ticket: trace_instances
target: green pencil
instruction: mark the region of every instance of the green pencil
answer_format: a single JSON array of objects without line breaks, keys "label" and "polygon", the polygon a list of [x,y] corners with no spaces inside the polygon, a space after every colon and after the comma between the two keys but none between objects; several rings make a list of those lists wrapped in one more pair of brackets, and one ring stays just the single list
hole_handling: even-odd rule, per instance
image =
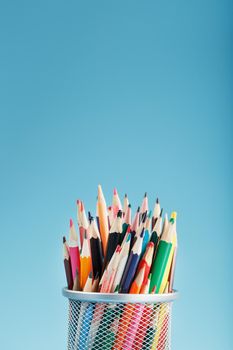
[{"label": "green pencil", "polygon": [[174,221],[172,218],[169,223],[169,225],[168,229],[164,234],[159,242],[157,251],[154,262],[153,261],[152,271],[152,275],[150,287],[150,294],[154,288],[156,294],[157,293],[158,293],[164,274],[169,256],[172,247],[172,243],[171,243],[174,230]]}]

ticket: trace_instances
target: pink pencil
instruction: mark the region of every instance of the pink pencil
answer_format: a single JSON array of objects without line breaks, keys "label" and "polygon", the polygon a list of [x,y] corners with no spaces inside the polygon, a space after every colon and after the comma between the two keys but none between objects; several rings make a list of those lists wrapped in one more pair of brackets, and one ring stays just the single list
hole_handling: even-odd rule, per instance
[{"label": "pink pencil", "polygon": [[69,252],[70,256],[72,273],[73,277],[73,280],[75,280],[76,274],[76,269],[78,269],[79,274],[80,272],[80,255],[78,243],[78,238],[73,221],[70,218],[70,228],[69,247]]}]

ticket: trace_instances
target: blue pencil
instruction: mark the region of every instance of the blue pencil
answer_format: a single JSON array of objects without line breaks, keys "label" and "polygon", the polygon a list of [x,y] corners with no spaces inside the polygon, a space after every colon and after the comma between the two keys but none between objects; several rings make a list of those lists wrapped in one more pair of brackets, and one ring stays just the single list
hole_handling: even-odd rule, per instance
[{"label": "blue pencil", "polygon": [[90,328],[93,315],[94,304],[90,303],[87,307],[85,311],[84,317],[82,323],[82,324],[79,341],[78,349],[88,350],[89,349],[88,342],[88,336]]},{"label": "blue pencil", "polygon": [[142,249],[142,245],[144,236],[144,229],[143,229],[140,235],[137,239],[131,250],[130,255],[125,268],[122,279],[120,285],[120,292],[123,293],[128,293],[129,290],[132,282],[135,275],[140,258]]}]

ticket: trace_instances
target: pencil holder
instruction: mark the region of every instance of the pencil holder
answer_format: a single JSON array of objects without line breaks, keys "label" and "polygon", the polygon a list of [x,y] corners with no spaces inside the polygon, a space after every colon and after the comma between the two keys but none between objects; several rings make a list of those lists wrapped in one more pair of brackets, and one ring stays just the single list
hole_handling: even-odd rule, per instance
[{"label": "pencil holder", "polygon": [[64,288],[62,293],[69,301],[68,336],[68,350],[153,350],[167,350],[171,349],[171,326],[172,304],[178,295],[177,292],[166,294],[151,294],[147,295],[139,294],[116,294],[94,293],[87,293],[70,291]]}]

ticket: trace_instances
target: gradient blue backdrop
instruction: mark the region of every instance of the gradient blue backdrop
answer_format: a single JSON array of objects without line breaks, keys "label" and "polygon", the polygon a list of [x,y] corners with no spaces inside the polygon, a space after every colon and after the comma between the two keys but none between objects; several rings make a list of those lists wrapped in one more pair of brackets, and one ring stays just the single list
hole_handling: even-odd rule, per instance
[{"label": "gradient blue backdrop", "polygon": [[227,0],[155,1],[2,1],[0,5],[0,97],[0,143],[1,179],[0,209],[1,251],[0,348],[6,350],[63,350],[66,346],[67,302],[61,295],[61,288],[65,283],[62,261],[61,235],[68,233],[68,219],[76,216],[75,200],[81,197],[88,208],[94,210],[97,185],[101,183],[109,202],[113,186],[117,187],[122,196],[126,190],[135,208],[141,201],[144,191],[148,191],[151,205],[158,195],[166,211],[178,210],[179,254],[175,286],[182,292],[174,308],[173,329],[173,350],[219,349],[230,350],[233,346],[230,324],[232,320],[232,275],[230,254],[233,241],[231,211],[232,180],[231,176],[232,116],[232,2]]}]

